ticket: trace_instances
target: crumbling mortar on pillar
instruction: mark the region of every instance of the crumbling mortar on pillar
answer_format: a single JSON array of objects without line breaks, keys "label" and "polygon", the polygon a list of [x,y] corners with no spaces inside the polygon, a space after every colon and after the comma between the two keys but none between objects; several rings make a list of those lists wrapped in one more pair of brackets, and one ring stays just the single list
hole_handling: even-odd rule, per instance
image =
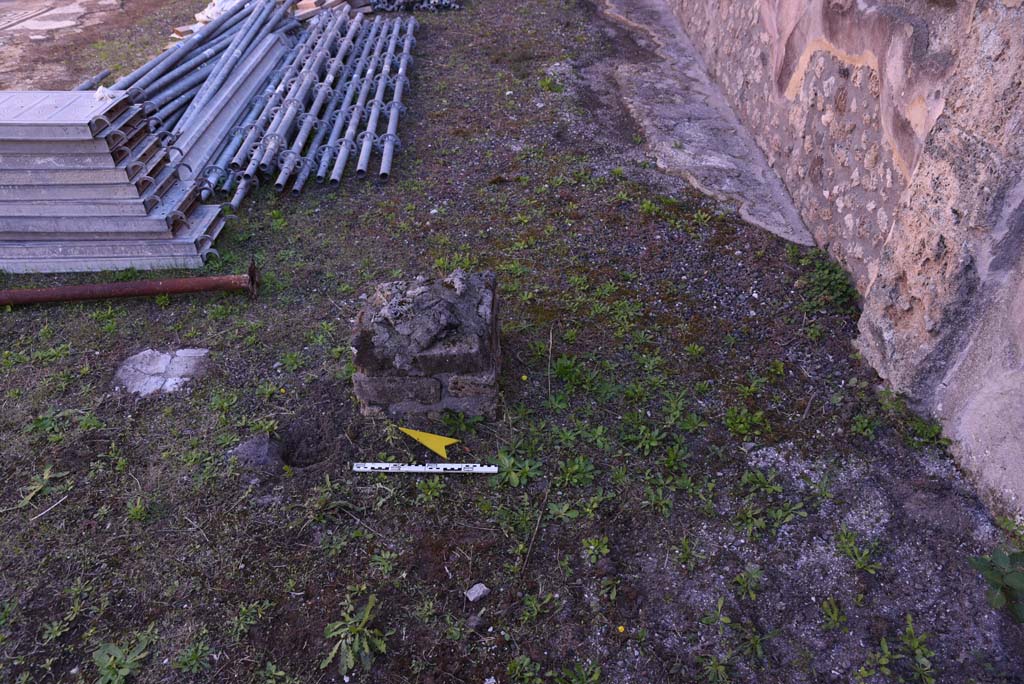
[{"label": "crumbling mortar on pillar", "polygon": [[443,279],[428,279],[422,276],[410,281],[397,281],[379,284],[357,317],[352,342],[356,372],[353,377],[354,388],[364,414],[378,416],[437,415],[446,410],[495,418],[497,410],[500,346],[495,277],[493,273],[469,274],[459,269]]}]

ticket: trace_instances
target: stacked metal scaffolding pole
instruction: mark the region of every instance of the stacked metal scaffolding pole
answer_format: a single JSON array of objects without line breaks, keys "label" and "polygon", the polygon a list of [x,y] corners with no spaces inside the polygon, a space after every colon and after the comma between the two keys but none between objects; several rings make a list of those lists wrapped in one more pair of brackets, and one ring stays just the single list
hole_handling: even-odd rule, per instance
[{"label": "stacked metal scaffolding pole", "polygon": [[331,181],[333,185],[339,183],[345,166],[356,140],[359,126],[363,119],[363,115],[370,90],[373,84],[373,77],[380,62],[385,40],[387,39],[388,30],[392,28],[393,23],[388,23],[380,33],[378,37],[373,57],[361,82],[359,94],[356,102],[348,116],[348,124],[344,138],[340,144],[338,155],[331,172]]},{"label": "stacked metal scaffolding pole", "polygon": [[356,176],[366,176],[374,153],[381,154],[379,179],[388,179],[398,144],[398,127],[417,24],[412,19],[375,17],[371,22],[345,4],[306,15],[301,25],[294,15],[296,0],[241,0],[191,35],[116,82],[114,89],[91,93],[110,73],[100,73],[69,92],[0,93],[0,98],[20,98],[0,116],[0,269],[12,272],[52,272],[133,268],[198,267],[203,263],[223,227],[225,216],[217,200],[236,208],[261,180],[272,182],[277,191],[300,192],[311,176],[338,184],[351,158],[356,158]]},{"label": "stacked metal scaffolding pole", "polygon": [[[360,53],[357,60],[349,60],[339,80],[339,86],[343,84],[344,88],[337,88],[325,112],[324,117],[316,123],[316,135],[309,146],[307,155],[303,158],[300,171],[293,184],[292,193],[298,196],[313,171],[314,165],[318,160],[328,153],[328,148],[337,143],[338,132],[344,124],[361,75],[381,24],[381,18],[377,17],[369,30],[362,32],[357,44],[353,49],[353,54]],[[323,146],[323,142],[330,132],[333,136],[327,146]]]},{"label": "stacked metal scaffolding pole", "polygon": [[404,88],[408,82],[407,73],[408,67],[411,60],[411,50],[415,42],[414,33],[417,25],[415,19],[410,18],[407,25],[407,30],[398,72],[394,79],[394,89],[392,101],[388,105],[389,120],[387,132],[382,138],[382,158],[379,176],[382,180],[386,180],[390,174],[394,153],[399,142],[397,132],[400,115],[405,109],[401,101]]}]

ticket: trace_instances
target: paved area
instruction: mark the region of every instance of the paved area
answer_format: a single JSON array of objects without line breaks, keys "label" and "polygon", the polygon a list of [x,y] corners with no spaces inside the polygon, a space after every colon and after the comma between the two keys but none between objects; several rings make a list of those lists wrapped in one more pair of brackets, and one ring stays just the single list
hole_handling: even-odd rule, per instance
[{"label": "paved area", "polygon": [[805,245],[814,245],[813,240],[780,180],[747,130],[741,125],[716,85],[711,82],[701,59],[675,17],[663,3],[650,0],[604,0],[604,12],[612,19],[629,26],[640,37],[646,36],[659,59],[651,62],[621,64],[616,70],[616,79],[629,108],[642,127],[647,143],[663,170],[686,179],[705,193],[738,206],[740,215],[750,223],[788,240]]}]

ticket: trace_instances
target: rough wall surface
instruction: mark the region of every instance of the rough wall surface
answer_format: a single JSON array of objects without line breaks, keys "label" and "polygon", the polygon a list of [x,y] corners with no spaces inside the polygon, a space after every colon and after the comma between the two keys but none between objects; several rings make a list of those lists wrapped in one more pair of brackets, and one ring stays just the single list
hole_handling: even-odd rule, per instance
[{"label": "rough wall surface", "polygon": [[717,82],[782,179],[813,236],[849,269],[865,301],[858,346],[883,377],[942,419],[964,465],[1003,502],[1024,510],[1024,147],[1024,8],[1019,0],[667,0]]}]

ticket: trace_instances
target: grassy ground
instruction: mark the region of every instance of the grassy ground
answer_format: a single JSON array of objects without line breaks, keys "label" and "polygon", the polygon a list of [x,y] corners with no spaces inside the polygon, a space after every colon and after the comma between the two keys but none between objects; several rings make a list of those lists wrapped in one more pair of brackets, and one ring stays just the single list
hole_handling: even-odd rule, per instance
[{"label": "grassy ground", "polygon": [[[228,295],[36,307],[0,313],[0,681],[339,682],[352,653],[350,680],[373,682],[751,682],[1019,682],[1024,671],[1024,631],[984,602],[985,584],[967,559],[1008,541],[950,462],[938,430],[884,391],[852,349],[856,301],[842,273],[816,253],[785,245],[652,168],[634,128],[615,100],[606,71],[619,59],[644,60],[642,51],[583,2],[531,0],[518,3],[473,2],[462,12],[423,16],[401,151],[389,185],[345,181],[336,192],[313,186],[297,201],[261,189],[222,238],[209,273],[241,271],[253,254],[264,267],[266,286],[256,304]],[[388,423],[360,418],[350,392],[348,330],[363,295],[377,282],[459,267],[498,272],[503,315],[503,418],[491,424],[454,414],[432,428],[462,438],[455,459],[500,463],[498,478],[355,476],[350,461],[427,457]],[[111,389],[118,362],[139,350],[211,348],[211,372],[180,393],[142,400]],[[225,455],[236,444],[264,432],[284,442],[287,466],[271,474],[249,471]],[[95,281],[110,276],[0,277],[0,287]],[[127,51],[145,37],[102,35],[97,50],[123,39]],[[479,581],[493,591],[475,604],[462,593]],[[101,678],[112,658],[122,669]]]}]

